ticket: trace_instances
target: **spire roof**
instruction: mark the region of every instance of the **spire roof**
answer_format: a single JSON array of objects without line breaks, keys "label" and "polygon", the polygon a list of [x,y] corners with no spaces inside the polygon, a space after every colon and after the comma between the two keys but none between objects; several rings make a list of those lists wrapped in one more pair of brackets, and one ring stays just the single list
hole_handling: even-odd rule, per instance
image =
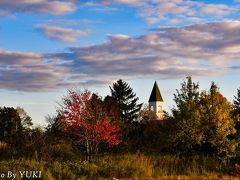
[{"label": "spire roof", "polygon": [[158,86],[156,80],[155,82],[150,96],[149,101],[150,102],[160,101],[163,102],[163,98],[162,97]]}]

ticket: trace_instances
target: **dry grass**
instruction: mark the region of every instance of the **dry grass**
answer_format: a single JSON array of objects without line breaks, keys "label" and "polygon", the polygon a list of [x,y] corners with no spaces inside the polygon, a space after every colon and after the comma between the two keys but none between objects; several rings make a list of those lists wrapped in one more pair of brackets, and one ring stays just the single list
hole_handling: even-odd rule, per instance
[{"label": "dry grass", "polygon": [[10,170],[14,171],[25,170],[35,170],[42,171],[42,179],[50,180],[53,179],[82,179],[80,180],[89,179],[124,179],[149,180],[153,179],[170,180],[185,180],[192,179],[196,180],[221,179],[240,179],[237,177],[232,177],[234,168],[229,168],[227,164],[222,164],[211,157],[182,157],[166,155],[148,156],[141,154],[126,154],[124,155],[108,155],[97,157],[91,162],[84,161],[80,160],[60,162],[58,161],[51,162],[31,160],[16,160],[0,161],[0,172],[4,172]]}]

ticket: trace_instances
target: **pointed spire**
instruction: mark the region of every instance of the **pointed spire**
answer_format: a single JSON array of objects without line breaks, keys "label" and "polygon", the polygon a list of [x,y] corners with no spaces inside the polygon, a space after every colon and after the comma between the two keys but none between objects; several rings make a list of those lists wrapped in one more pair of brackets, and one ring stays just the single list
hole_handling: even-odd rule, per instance
[{"label": "pointed spire", "polygon": [[162,97],[158,86],[156,80],[155,82],[150,96],[149,101],[150,102],[160,101],[163,102],[163,98]]}]

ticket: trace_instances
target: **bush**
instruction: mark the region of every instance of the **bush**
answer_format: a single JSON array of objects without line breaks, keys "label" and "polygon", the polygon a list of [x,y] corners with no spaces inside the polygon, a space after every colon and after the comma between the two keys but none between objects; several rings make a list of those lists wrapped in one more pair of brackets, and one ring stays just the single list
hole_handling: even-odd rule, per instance
[{"label": "bush", "polygon": [[10,157],[9,148],[7,143],[3,142],[0,141],[0,158],[2,159],[6,159],[4,158]]},{"label": "bush", "polygon": [[46,160],[51,160],[56,161],[54,160],[64,161],[71,160],[75,157],[74,150],[72,148],[71,144],[68,143],[64,141],[60,141],[54,144],[46,145],[46,146],[41,152],[41,159]]}]

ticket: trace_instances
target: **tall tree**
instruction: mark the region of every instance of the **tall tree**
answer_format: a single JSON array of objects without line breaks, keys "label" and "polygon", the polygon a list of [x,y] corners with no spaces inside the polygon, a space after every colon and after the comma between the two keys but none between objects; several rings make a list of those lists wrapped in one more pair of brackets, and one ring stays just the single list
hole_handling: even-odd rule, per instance
[{"label": "tall tree", "polygon": [[112,123],[111,119],[106,111],[105,112],[102,100],[95,94],[92,94],[88,91],[81,92],[75,91],[70,91],[67,97],[63,98],[63,102],[59,111],[59,113],[65,120],[67,124],[67,134],[77,143],[84,146],[87,160],[90,160],[91,158],[97,151],[100,143],[105,143],[110,146],[114,146],[119,144],[121,135],[119,133],[120,127]]},{"label": "tall tree", "polygon": [[15,151],[20,148],[21,148],[23,141],[22,134],[22,130],[23,128],[21,123],[21,119],[17,111],[17,110],[12,107],[2,107],[4,108],[0,108],[0,141],[6,142],[10,147],[11,154],[14,155],[18,152]]},{"label": "tall tree", "polygon": [[16,108],[16,109],[20,117],[21,121],[21,123],[24,129],[30,129],[33,124],[32,121],[32,119],[23,108],[19,107]]},{"label": "tall tree", "polygon": [[67,136],[65,136],[65,132],[64,132],[66,128],[67,125],[64,119],[64,117],[62,117],[59,113],[55,116],[48,115],[45,117],[47,124],[48,122],[48,126],[46,127],[46,131],[49,135],[54,136],[54,141],[56,141],[56,139],[63,139]]},{"label": "tall tree", "polygon": [[228,102],[226,98],[219,92],[218,88],[215,83],[212,83],[211,87],[208,93],[202,94],[201,106],[202,128],[204,132],[203,147],[205,147],[205,151],[210,152],[215,154],[221,158],[225,158],[233,156],[235,151],[236,145],[237,145],[235,140],[231,140],[229,137],[233,135],[236,131],[234,127],[234,122],[231,116],[232,107],[230,102]]},{"label": "tall tree", "polygon": [[186,154],[197,152],[195,151],[205,153],[217,155],[220,159],[224,159],[233,156],[237,144],[235,140],[231,140],[231,138],[235,132],[234,123],[233,119],[231,117],[231,113],[232,107],[225,97],[223,97],[215,83],[212,83],[211,87],[209,91],[204,91],[200,93],[199,89],[199,85],[192,82],[191,77],[187,77],[187,82],[182,83],[182,86],[180,90],[177,90],[177,94],[174,95],[174,99],[176,103],[176,107],[172,109],[173,116],[168,118],[171,120],[167,123],[169,126],[169,133],[168,131],[169,139],[169,144],[174,147],[177,152],[188,153]]},{"label": "tall tree", "polygon": [[139,104],[137,103],[138,99],[139,99],[133,91],[133,90],[127,83],[120,79],[115,84],[114,82],[113,87],[110,87],[111,91],[112,97],[114,97],[118,105],[119,111],[120,116],[123,122],[131,122],[136,121],[138,114],[142,106],[142,104]]},{"label": "tall tree", "polygon": [[239,139],[240,133],[240,89],[237,89],[237,94],[238,95],[234,96],[233,105],[232,116],[235,122],[235,127],[237,131],[237,136]]},{"label": "tall tree", "polygon": [[203,134],[200,127],[201,125],[201,119],[199,107],[200,99],[199,84],[192,82],[191,77],[187,77],[185,82],[181,83],[181,89],[177,91],[174,95],[174,100],[177,106],[172,109],[172,117],[169,118],[171,122],[169,123],[170,129],[168,138],[169,142],[175,151],[184,153],[188,153],[193,152],[193,150],[198,148],[201,144],[202,138],[203,138]]},{"label": "tall tree", "polygon": [[237,95],[235,96],[234,97],[233,103],[234,107],[235,114],[240,116],[240,88],[238,89],[237,90]]}]

